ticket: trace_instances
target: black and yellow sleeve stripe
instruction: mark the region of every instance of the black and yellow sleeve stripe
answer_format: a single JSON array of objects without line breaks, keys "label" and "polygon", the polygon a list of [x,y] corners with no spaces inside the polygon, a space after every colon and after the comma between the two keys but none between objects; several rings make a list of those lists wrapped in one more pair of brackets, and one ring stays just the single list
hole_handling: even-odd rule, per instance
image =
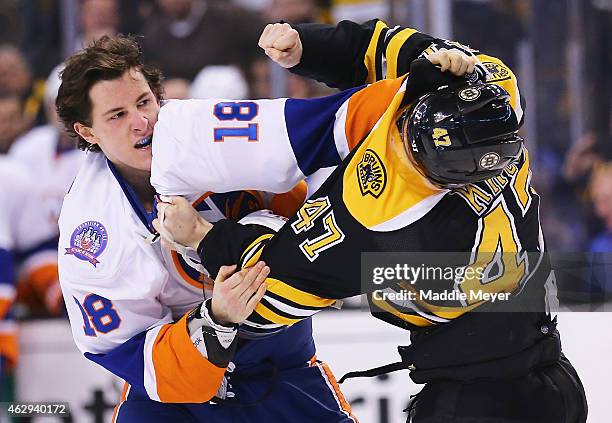
[{"label": "black and yellow sleeve stripe", "polygon": [[[296,288],[278,279],[270,277],[266,279],[267,289],[266,294],[255,309],[254,315],[250,317],[249,321],[260,326],[269,324],[286,325],[291,325],[311,316],[335,303],[336,300],[323,298]],[[251,267],[260,259],[268,240],[272,238],[273,234],[264,234],[253,241],[244,251],[240,260],[241,268]]]}]

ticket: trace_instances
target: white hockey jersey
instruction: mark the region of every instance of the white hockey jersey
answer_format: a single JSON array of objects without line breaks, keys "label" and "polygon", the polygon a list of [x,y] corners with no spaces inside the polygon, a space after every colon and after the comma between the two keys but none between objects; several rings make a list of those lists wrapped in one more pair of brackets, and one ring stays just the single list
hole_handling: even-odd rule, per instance
[{"label": "white hockey jersey", "polygon": [[[90,153],[64,200],[60,218],[60,248],[59,271],[62,290],[76,344],[86,357],[103,366],[155,400],[165,402],[206,402],[217,392],[226,371],[209,363],[193,345],[186,326],[186,313],[203,299],[203,287],[212,288],[211,281],[190,267],[174,252],[161,248],[159,242],[151,243],[153,213],[147,213],[133,191],[102,153]],[[223,194],[195,194],[188,197],[205,218],[214,222],[229,215],[237,218],[263,206],[257,194],[243,191]]]},{"label": "white hockey jersey", "polygon": [[0,355],[12,360],[16,359],[15,336],[16,328],[8,312],[16,295],[15,284],[18,274],[38,274],[42,273],[56,275],[57,250],[54,240],[56,236],[56,225],[48,220],[40,211],[41,197],[40,189],[26,168],[8,156],[0,156],[0,223]]}]

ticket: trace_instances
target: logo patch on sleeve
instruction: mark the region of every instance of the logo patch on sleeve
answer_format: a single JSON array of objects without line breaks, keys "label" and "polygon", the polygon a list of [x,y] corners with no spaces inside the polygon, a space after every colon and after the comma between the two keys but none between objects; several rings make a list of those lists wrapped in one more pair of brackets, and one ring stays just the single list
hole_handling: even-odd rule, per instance
[{"label": "logo patch on sleeve", "polygon": [[367,149],[364,154],[361,161],[357,166],[357,173],[359,186],[362,196],[369,194],[376,198],[378,198],[385,188],[387,179],[385,167],[376,153],[372,149]]},{"label": "logo patch on sleeve", "polygon": [[490,79],[487,79],[487,82],[495,82],[510,79],[510,72],[508,68],[500,64],[493,62],[483,62],[483,64],[492,76]]},{"label": "logo patch on sleeve", "polygon": [[102,254],[106,247],[108,242],[108,235],[105,227],[100,223],[96,221],[86,221],[78,226],[72,234],[70,241],[70,248],[65,248],[65,255],[72,255],[81,260],[90,262],[95,267],[100,261],[96,259]]}]

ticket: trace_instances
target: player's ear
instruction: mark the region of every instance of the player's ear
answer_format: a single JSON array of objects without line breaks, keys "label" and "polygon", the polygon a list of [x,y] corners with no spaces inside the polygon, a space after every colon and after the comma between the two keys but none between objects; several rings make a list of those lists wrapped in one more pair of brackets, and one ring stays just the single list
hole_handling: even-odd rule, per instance
[{"label": "player's ear", "polygon": [[83,124],[80,122],[75,122],[73,126],[75,132],[86,141],[91,144],[98,144],[98,139],[95,135],[92,128]]}]

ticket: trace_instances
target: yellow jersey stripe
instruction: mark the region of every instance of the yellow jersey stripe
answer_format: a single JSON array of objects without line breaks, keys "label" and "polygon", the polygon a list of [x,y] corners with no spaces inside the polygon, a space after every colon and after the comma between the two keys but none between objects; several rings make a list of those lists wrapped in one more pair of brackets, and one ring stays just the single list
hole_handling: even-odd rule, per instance
[{"label": "yellow jersey stripe", "polygon": [[394,34],[393,35],[386,49],[385,55],[387,62],[387,75],[383,75],[383,78],[393,79],[398,77],[397,72],[397,65],[400,49],[405,43],[407,39],[417,32],[415,29],[406,28]]},{"label": "yellow jersey stripe", "polygon": [[385,301],[372,298],[372,302],[378,307],[383,310],[388,312],[402,320],[412,324],[416,326],[423,327],[431,326],[436,324],[423,317],[400,312],[391,306],[390,304]]},{"label": "yellow jersey stripe", "polygon": [[381,33],[384,29],[388,28],[386,24],[379,20],[376,24],[373,34],[365,54],[364,59],[364,65],[366,66],[368,73],[366,83],[370,84],[376,82],[376,54],[378,43],[379,38]]},{"label": "yellow jersey stripe", "polygon": [[300,290],[289,285],[277,279],[269,278],[266,281],[267,287],[267,291],[277,295],[282,298],[285,298],[297,304],[312,307],[324,308],[333,304],[336,300],[323,298]]},{"label": "yellow jersey stripe", "polygon": [[256,307],[254,311],[266,320],[272,323],[286,325],[291,325],[296,323],[300,321],[300,319],[294,319],[285,317],[278,314],[268,308],[264,304],[259,303]]},{"label": "yellow jersey stripe", "polygon": [[263,251],[263,248],[259,244],[264,240],[272,238],[274,234],[264,234],[259,237],[252,242],[245,250],[241,256],[240,261],[241,262],[251,253],[253,249],[259,247],[259,251],[256,252],[247,262],[243,264],[242,268],[252,267],[257,262]]}]

